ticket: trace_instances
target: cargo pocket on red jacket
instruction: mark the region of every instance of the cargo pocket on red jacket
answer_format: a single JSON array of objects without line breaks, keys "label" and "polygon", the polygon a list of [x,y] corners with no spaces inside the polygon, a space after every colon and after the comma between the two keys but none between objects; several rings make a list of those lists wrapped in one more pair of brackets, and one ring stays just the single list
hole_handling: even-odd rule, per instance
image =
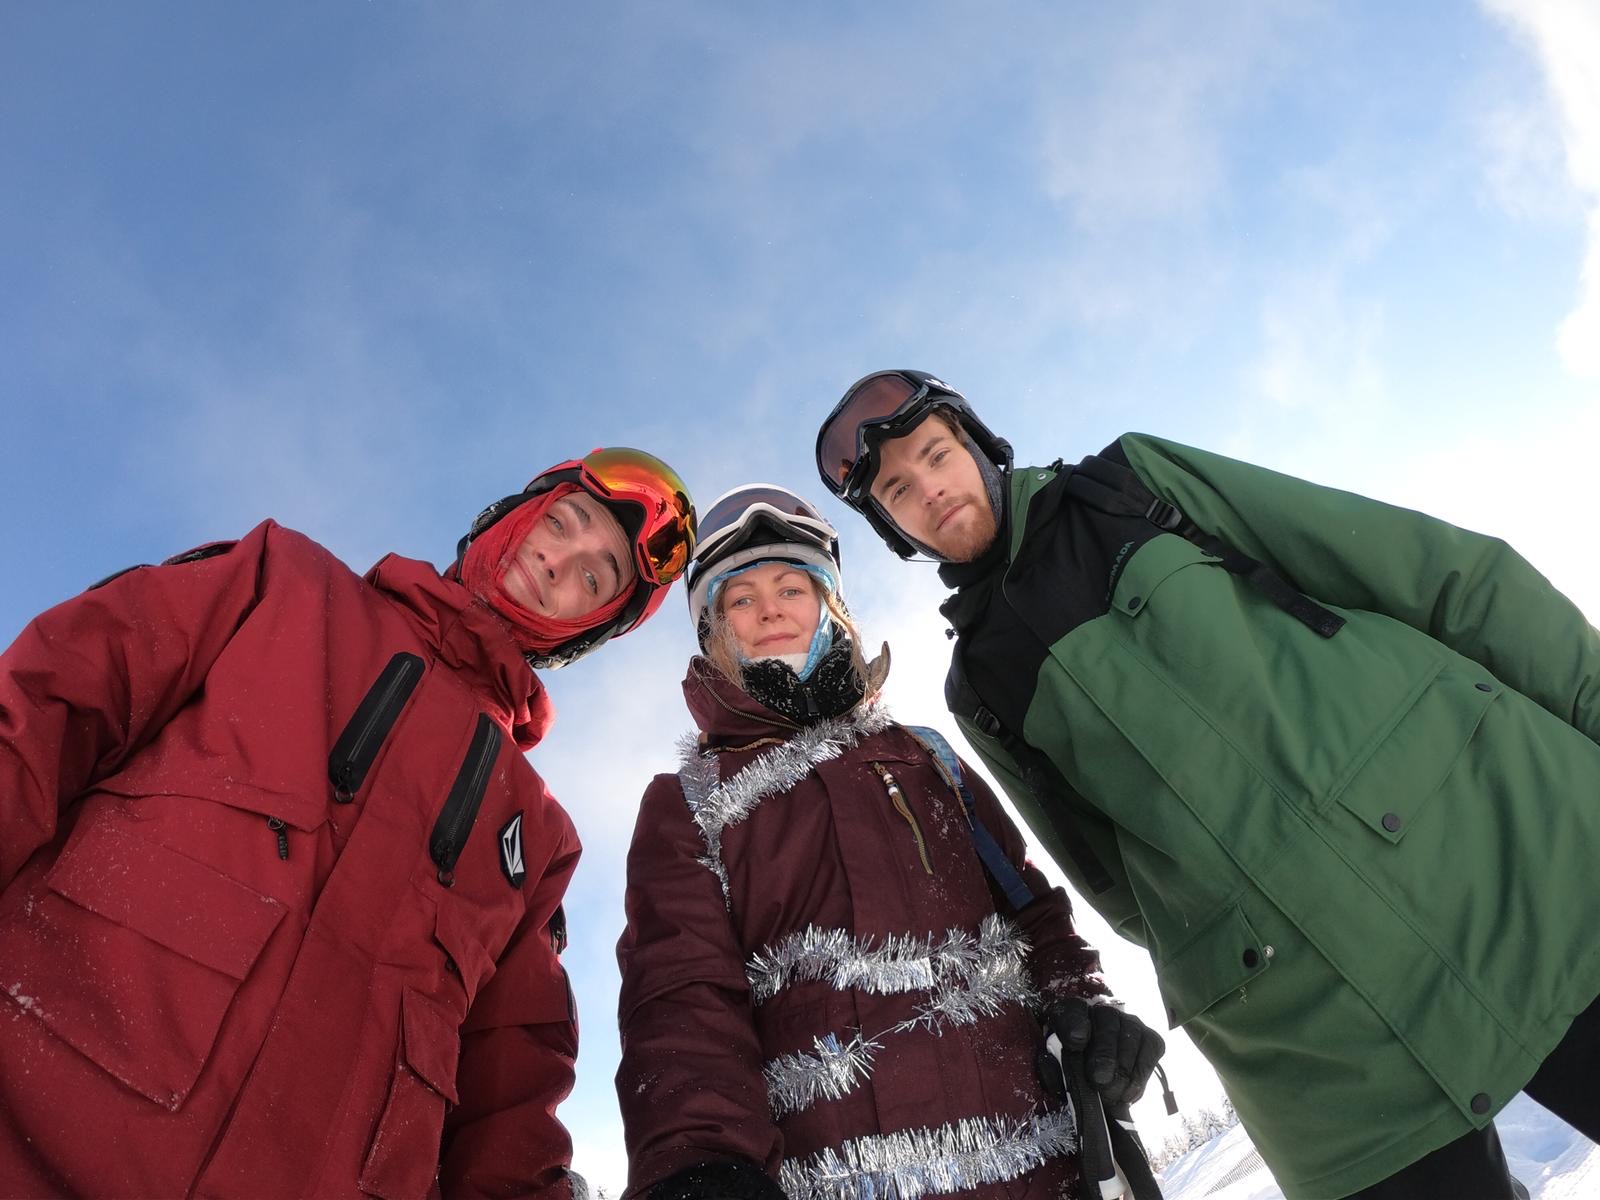
[{"label": "cargo pocket on red jacket", "polygon": [[395,1070],[387,1100],[358,1180],[361,1192],[388,1200],[427,1195],[434,1186],[440,1163],[443,1125],[448,1105],[459,1101],[455,1083],[460,1046],[459,1025],[444,1009],[413,990],[403,992],[400,1036]]},{"label": "cargo pocket on red jacket", "polygon": [[46,874],[43,888],[32,903],[21,906],[0,929],[0,962],[6,963],[6,989],[61,1039],[131,1089],[174,1112],[180,1107],[205,1064],[232,1000],[287,908],[199,862],[109,821],[88,826]]}]

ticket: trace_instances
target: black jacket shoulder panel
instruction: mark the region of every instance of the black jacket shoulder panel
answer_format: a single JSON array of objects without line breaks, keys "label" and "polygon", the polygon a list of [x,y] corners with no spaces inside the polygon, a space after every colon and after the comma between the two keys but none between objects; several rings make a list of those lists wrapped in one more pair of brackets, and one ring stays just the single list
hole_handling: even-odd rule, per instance
[{"label": "black jacket shoulder panel", "polygon": [[[1039,671],[1054,644],[1078,626],[1107,614],[1118,574],[1137,549],[1162,531],[1140,514],[1108,512],[1101,506],[1083,501],[1073,484],[1080,467],[1062,469],[1030,495],[1025,511],[1013,515],[1026,523],[1015,557],[965,581],[941,608],[958,638],[946,684],[946,699],[952,711],[969,718],[979,705],[988,708],[1007,730],[1020,732],[1036,688]],[[1127,471],[1126,457],[1115,442],[1108,453],[1115,472]]]}]

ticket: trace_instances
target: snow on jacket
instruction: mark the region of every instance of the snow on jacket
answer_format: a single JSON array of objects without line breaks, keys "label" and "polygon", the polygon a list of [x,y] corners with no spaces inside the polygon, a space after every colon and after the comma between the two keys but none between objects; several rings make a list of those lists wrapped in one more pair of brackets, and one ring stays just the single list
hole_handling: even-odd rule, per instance
[{"label": "snow on jacket", "polygon": [[[972,744],[1000,778],[1037,835],[1113,927],[1151,951],[1168,1012],[1216,1067],[1250,1135],[1289,1198],[1345,1197],[1493,1119],[1600,991],[1600,949],[1590,915],[1600,834],[1600,638],[1575,607],[1505,544],[1419,514],[1143,435],[1128,434],[1104,453],[1207,533],[1273,569],[1345,622],[1323,637],[1261,586],[1154,519],[1104,512],[1055,468],[1018,468],[1011,479],[1011,540],[992,569],[941,569],[962,586],[944,610],[959,632],[951,694]],[[996,726],[1048,755],[1061,781],[1036,795]],[[1073,844],[1090,849],[1107,876],[1098,891],[1073,856]],[[978,714],[960,692],[963,675],[986,710]]]},{"label": "snow on jacket", "polygon": [[0,1194],[114,1196],[569,1196],[570,1141],[553,1112],[572,1084],[577,1028],[550,926],[580,850],[572,825],[523,758],[552,718],[546,695],[496,618],[426,564],[390,555],[363,580],[304,536],[267,521],[243,538],[122,575],[37,617],[0,660],[0,1113]]},{"label": "snow on jacket", "polygon": [[[1026,877],[1037,898],[1016,914],[1001,915],[977,855],[961,801],[923,745],[875,704],[801,731],[729,682],[704,659],[695,659],[683,686],[702,738],[686,739],[684,771],[655,778],[644,796],[628,860],[626,929],[620,942],[622,1058],[617,1081],[629,1157],[629,1198],[697,1162],[758,1164],[793,1199],[901,1194],[1054,1198],[1075,1176],[1072,1120],[1043,1095],[1035,1074],[1038,998],[1104,994],[1096,954],[1073,932],[1068,898],[1023,861],[1024,842],[980,779],[964,770],[979,815]],[[938,1181],[964,1174],[981,1185],[957,1190]]]}]

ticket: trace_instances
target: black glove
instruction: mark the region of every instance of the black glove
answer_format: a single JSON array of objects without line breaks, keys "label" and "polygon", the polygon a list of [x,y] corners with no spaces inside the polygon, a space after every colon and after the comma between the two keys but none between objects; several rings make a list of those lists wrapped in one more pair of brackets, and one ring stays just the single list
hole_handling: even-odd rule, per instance
[{"label": "black glove", "polygon": [[1085,1072],[1089,1081],[1108,1104],[1131,1104],[1142,1096],[1149,1079],[1166,1047],[1163,1038],[1134,1015],[1108,1004],[1092,1004],[1076,997],[1050,1005],[1045,1014],[1046,1030],[1057,1034],[1067,1055],[1083,1051]]}]

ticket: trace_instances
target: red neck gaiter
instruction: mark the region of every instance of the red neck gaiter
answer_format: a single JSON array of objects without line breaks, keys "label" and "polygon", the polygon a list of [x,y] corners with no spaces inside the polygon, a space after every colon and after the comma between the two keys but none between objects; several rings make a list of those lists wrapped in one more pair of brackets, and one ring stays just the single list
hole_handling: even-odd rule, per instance
[{"label": "red neck gaiter", "polygon": [[543,616],[524,607],[503,591],[502,583],[510,559],[536,524],[557,500],[581,489],[578,484],[565,483],[519,506],[472,541],[462,561],[460,574],[463,585],[509,624],[515,641],[524,652],[544,653],[589,630],[605,624],[619,614],[634,590],[626,587],[617,598],[578,619],[568,620]]}]

